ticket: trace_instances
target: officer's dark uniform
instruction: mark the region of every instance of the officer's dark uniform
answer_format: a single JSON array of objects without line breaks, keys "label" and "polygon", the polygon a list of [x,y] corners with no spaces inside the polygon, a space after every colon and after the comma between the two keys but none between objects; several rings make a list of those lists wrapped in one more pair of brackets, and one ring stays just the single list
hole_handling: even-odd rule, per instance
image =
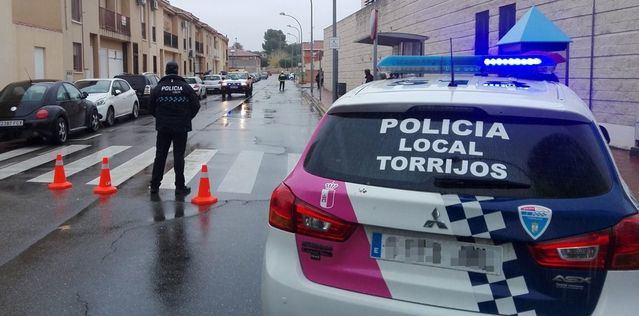
[{"label": "officer's dark uniform", "polygon": [[287,75],[282,72],[278,77],[278,79],[280,83],[280,91],[284,91],[285,87],[285,82],[287,79]]},{"label": "officer's dark uniform", "polygon": [[168,62],[166,68],[167,76],[163,77],[151,93],[149,105],[150,113],[156,118],[157,141],[155,158],[151,183],[151,192],[156,194],[163,178],[166,160],[171,143],[173,147],[176,193],[189,193],[191,189],[185,186],[184,171],[184,157],[188,134],[192,129],[192,120],[200,109],[199,99],[193,89],[182,77],[178,76],[178,65],[174,62]]}]

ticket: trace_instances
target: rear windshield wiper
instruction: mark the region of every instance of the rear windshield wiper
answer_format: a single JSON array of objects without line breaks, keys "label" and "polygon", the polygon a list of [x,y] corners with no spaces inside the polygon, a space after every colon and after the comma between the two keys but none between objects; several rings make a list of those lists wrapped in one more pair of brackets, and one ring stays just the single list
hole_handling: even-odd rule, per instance
[{"label": "rear windshield wiper", "polygon": [[507,189],[527,189],[531,187],[531,185],[527,183],[517,182],[507,180],[487,179],[454,178],[448,178],[436,177],[435,180],[434,185],[438,187],[445,188],[484,188]]}]

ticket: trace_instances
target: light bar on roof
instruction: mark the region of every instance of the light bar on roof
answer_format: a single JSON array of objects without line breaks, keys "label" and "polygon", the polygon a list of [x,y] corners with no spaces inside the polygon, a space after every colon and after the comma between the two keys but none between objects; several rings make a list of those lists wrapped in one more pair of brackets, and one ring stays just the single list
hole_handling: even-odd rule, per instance
[{"label": "light bar on roof", "polygon": [[[510,75],[515,76],[524,74],[528,75],[553,73],[556,63],[548,57],[542,55],[514,56],[456,56],[452,57],[453,66],[455,73],[490,74]],[[442,74],[451,72],[451,56],[389,56],[384,58],[379,62],[378,67],[380,71],[391,73],[406,74]]]}]

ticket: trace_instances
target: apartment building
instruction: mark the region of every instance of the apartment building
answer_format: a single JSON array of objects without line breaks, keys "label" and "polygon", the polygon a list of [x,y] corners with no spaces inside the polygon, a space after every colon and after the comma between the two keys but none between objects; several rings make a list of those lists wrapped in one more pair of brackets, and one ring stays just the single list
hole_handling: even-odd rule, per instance
[{"label": "apartment building", "polygon": [[[362,0],[362,9],[337,23],[341,46],[339,52],[339,81],[347,84],[347,89],[353,89],[364,82],[364,69],[372,67],[372,47],[369,43],[371,9],[379,8],[379,32],[388,34],[387,43],[379,46],[379,58],[392,54],[409,54],[440,55],[449,53],[449,38],[453,39],[453,52],[458,55],[498,53],[497,43],[524,14],[534,5],[572,40],[568,55],[566,51],[557,52],[570,60],[568,73],[569,85],[591,108],[597,117],[610,131],[613,145],[624,148],[634,146],[636,136],[639,147],[639,6],[637,1],[557,0],[496,0],[474,1],[416,0]],[[332,26],[324,30],[325,48],[328,52],[328,40],[332,35]],[[556,72],[564,82],[566,63],[559,65]],[[325,81],[331,82],[332,75],[330,67],[325,67]],[[332,54],[326,53],[323,64],[332,64]],[[393,42],[401,37],[401,46]]]},{"label": "apartment building", "polygon": [[165,0],[0,0],[7,10],[1,12],[0,33],[5,44],[0,49],[0,59],[6,71],[0,79],[0,85],[4,86],[9,82],[31,78],[62,79],[72,81],[85,78],[112,77],[121,73],[134,73],[153,72],[163,76],[165,62],[174,61],[181,65],[179,74],[188,75],[225,70],[227,66],[228,38],[197,18],[194,14],[175,7]]},{"label": "apartment building", "polygon": [[229,68],[231,71],[238,70],[244,70],[251,73],[259,73],[262,71],[261,62],[261,55],[253,52],[237,49],[230,49],[229,60]]}]

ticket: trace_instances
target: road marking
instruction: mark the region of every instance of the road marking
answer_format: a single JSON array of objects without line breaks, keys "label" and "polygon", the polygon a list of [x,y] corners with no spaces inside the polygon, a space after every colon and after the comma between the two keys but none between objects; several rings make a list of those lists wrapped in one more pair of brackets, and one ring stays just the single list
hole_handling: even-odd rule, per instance
[{"label": "road marking", "polygon": [[58,153],[66,156],[73,153],[90,147],[90,145],[71,145],[64,147],[55,149],[43,154],[27,160],[8,166],[4,168],[0,169],[0,180],[5,179],[12,176],[41,165],[51,161],[55,160],[56,156]]},{"label": "road marking", "polygon": [[299,154],[289,153],[288,155],[287,174],[290,174],[297,164],[301,156],[301,154]]},{"label": "road marking", "polygon": [[241,151],[237,158],[224,178],[218,189],[219,192],[238,193],[250,194],[252,192],[258,173],[264,153],[256,151]]},{"label": "road marking", "polygon": [[96,134],[85,138],[79,139],[72,139],[72,141],[84,141],[89,140],[100,136],[103,134]]},{"label": "road marking", "polygon": [[[156,148],[153,147],[139,155],[129,160],[123,164],[111,170],[112,185],[117,186],[125,182],[134,176],[142,171],[154,162]],[[100,179],[99,177],[86,184],[90,185],[98,185]]]},{"label": "road marking", "polygon": [[45,146],[37,146],[35,147],[26,147],[17,149],[7,152],[0,154],[0,162],[6,160],[19,156],[32,152],[42,149]]},{"label": "road marking", "polygon": [[[208,163],[213,157],[217,152],[217,150],[196,149],[190,154],[185,158],[185,169],[184,173],[185,179],[185,183],[189,183],[201,170],[201,166]],[[175,189],[175,170],[171,169],[168,173],[164,175],[162,182],[161,189]]]},{"label": "road marking", "polygon": [[[111,146],[95,153],[89,155],[72,163],[65,165],[65,173],[67,177],[71,176],[95,165],[101,162],[103,157],[111,157],[124,151],[130,148],[132,146]],[[40,176],[30,180],[27,182],[46,183],[51,182],[54,176],[54,172],[50,171]]]}]

